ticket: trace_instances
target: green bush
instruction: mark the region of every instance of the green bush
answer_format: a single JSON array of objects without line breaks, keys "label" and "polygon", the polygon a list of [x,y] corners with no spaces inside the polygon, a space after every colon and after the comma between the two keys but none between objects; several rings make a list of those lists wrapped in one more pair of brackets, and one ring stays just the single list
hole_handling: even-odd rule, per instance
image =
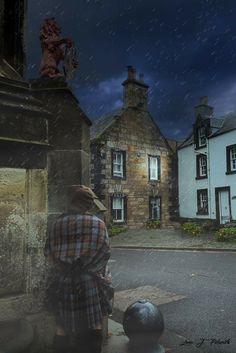
[{"label": "green bush", "polygon": [[184,233],[192,235],[199,235],[202,231],[202,230],[201,226],[194,222],[185,222],[187,223],[183,223],[181,227]]},{"label": "green bush", "polygon": [[216,233],[216,237],[218,241],[225,241],[232,240],[236,240],[236,227],[227,227],[219,229]]},{"label": "green bush", "polygon": [[161,226],[161,221],[159,220],[150,220],[146,221],[146,225],[145,223],[147,229],[159,229]]},{"label": "green bush", "polygon": [[112,227],[108,228],[108,233],[110,237],[116,236],[116,235],[120,234],[120,233],[125,231],[125,228],[124,227],[114,226],[110,226]]}]

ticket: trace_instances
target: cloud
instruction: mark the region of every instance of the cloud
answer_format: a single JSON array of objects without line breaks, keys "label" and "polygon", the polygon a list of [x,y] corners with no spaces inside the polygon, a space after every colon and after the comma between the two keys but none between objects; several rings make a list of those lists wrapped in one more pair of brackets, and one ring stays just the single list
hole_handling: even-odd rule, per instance
[{"label": "cloud", "polygon": [[223,83],[217,91],[214,91],[214,87],[212,94],[211,92],[209,104],[213,106],[214,108],[214,113],[215,117],[221,117],[231,112],[236,111],[236,99],[235,101],[236,93],[236,77],[233,82],[229,82]]},{"label": "cloud", "polygon": [[122,98],[122,93],[123,89],[122,82],[124,81],[125,75],[123,74],[118,76],[109,78],[101,81],[92,85],[92,84],[81,86],[75,87],[76,94],[79,98],[80,103],[91,119],[110,112],[118,108],[121,108],[123,103]]}]

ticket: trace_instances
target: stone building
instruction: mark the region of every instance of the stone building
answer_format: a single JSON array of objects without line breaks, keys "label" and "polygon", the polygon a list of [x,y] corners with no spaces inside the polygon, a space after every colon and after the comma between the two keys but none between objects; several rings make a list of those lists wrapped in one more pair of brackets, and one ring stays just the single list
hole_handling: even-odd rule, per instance
[{"label": "stone building", "polygon": [[52,318],[42,311],[42,300],[45,265],[43,253],[48,216],[53,217],[64,211],[67,186],[78,184],[89,185],[89,153],[90,127],[91,123],[79,106],[78,102],[63,78],[42,78],[28,82],[24,78],[25,61],[24,48],[24,28],[26,1],[22,0],[10,1],[6,0],[0,2],[0,33],[1,37],[0,60],[0,218],[0,351],[25,351],[24,343],[29,343],[35,336],[29,352],[46,352],[53,336]]},{"label": "stone building", "polygon": [[103,116],[95,121],[91,129],[91,185],[95,192],[104,203],[108,210],[106,217],[108,224],[126,225],[130,228],[142,227],[148,219],[160,220],[163,225],[167,225],[174,214],[177,200],[177,191],[172,184],[175,173],[172,168],[175,162],[175,154],[148,111],[148,85],[144,82],[142,74],[137,80],[135,69],[129,65],[127,79],[123,82],[124,90],[124,102],[122,108],[106,116]]}]

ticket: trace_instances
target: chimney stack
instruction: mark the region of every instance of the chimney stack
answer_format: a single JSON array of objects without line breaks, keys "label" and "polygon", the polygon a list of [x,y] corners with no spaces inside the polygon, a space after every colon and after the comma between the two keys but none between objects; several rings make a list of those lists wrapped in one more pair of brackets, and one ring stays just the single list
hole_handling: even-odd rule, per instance
[{"label": "chimney stack", "polygon": [[201,97],[200,98],[200,105],[208,105],[208,96],[203,96]]},{"label": "chimney stack", "polygon": [[144,81],[144,75],[142,74],[139,75],[138,79],[136,79],[136,69],[132,66],[127,66],[128,77],[127,78],[123,83],[124,89],[124,106],[125,108],[130,107],[135,107],[140,109],[147,110],[147,104],[148,86]]},{"label": "chimney stack", "polygon": [[212,117],[213,115],[213,106],[212,108],[209,104],[208,106],[208,98],[207,96],[203,96],[199,98],[199,103],[196,107],[195,105],[195,120],[199,120],[199,119],[203,120],[204,119],[208,119]]},{"label": "chimney stack", "polygon": [[136,69],[131,66],[127,66],[128,76],[128,80],[135,80],[136,78]]}]

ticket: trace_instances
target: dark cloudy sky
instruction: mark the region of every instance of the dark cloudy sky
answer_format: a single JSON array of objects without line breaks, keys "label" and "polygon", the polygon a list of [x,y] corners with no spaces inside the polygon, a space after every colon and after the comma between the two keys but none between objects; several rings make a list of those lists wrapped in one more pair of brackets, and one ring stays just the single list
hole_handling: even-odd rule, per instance
[{"label": "dark cloudy sky", "polygon": [[210,104],[215,107],[215,116],[218,117],[236,109],[236,0],[28,0],[28,39],[27,44],[29,77],[37,77],[40,58],[39,29],[45,17],[55,16],[62,28],[62,34],[74,38],[79,58],[79,66],[75,80],[71,83],[83,109],[92,120],[104,113],[108,113],[122,105],[122,83],[126,77],[126,65],[132,65],[140,72],[144,73],[146,82],[150,85],[149,100],[149,109],[164,134],[168,137],[179,140],[185,137],[191,128],[193,121],[193,108],[197,103],[200,96],[208,95]]}]

